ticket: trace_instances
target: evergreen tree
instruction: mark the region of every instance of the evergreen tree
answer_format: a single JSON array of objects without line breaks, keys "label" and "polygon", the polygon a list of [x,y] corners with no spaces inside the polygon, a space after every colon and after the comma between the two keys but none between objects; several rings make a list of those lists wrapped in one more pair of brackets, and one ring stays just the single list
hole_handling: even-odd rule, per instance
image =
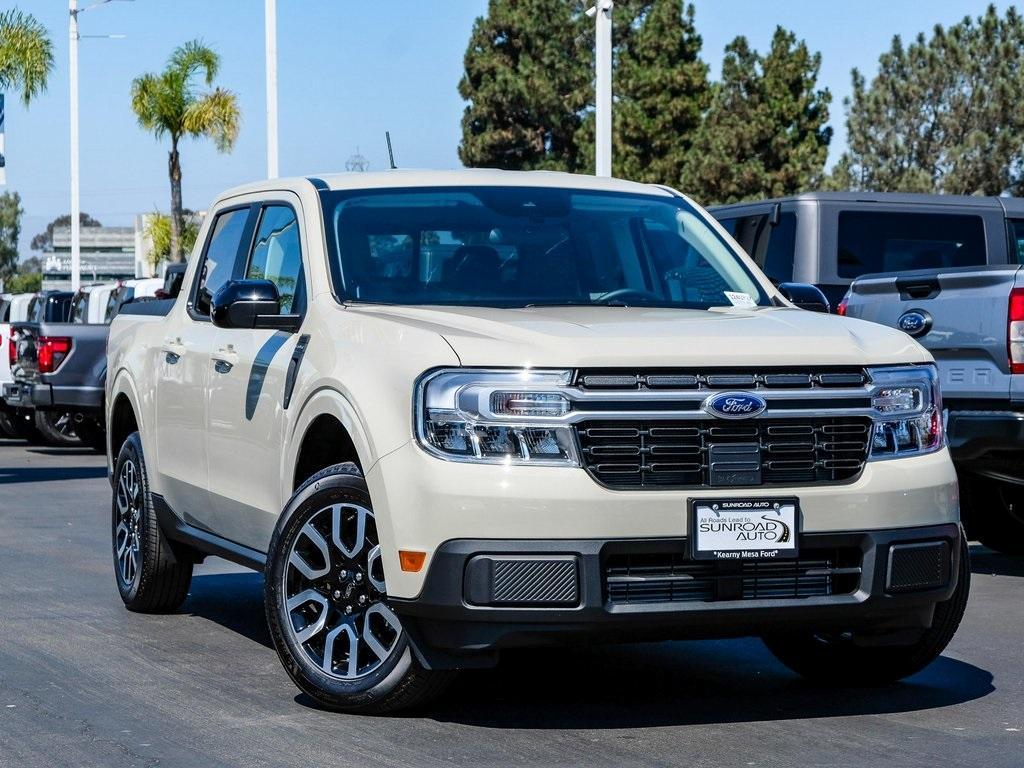
[{"label": "evergreen tree", "polygon": [[830,91],[815,89],[822,56],[811,53],[803,41],[798,41],[793,33],[777,27],[767,56],[752,50],[744,37],[738,37],[726,47],[721,82],[714,85],[711,105],[695,137],[684,174],[684,190],[705,204],[793,194],[819,182],[833,131],[827,126]]},{"label": "evergreen tree", "polygon": [[459,84],[459,93],[468,103],[462,119],[463,136],[458,155],[466,166],[517,169],[577,170],[579,161],[576,140],[591,81],[588,51],[581,46],[586,18],[578,0],[490,0],[487,15],[476,20],[464,59],[465,72]]},{"label": "evergreen tree", "polygon": [[[709,100],[708,67],[699,57],[702,41],[694,25],[694,6],[681,0],[625,0],[615,4],[613,96],[615,100],[613,118],[613,175],[642,182],[680,185],[686,157]],[[586,116],[578,141],[585,169],[592,172],[594,164],[594,119],[592,111]]]},{"label": "evergreen tree", "polygon": [[831,187],[875,190],[997,195],[1005,191],[1024,194],[1024,20],[1013,6],[1002,19],[992,5],[984,15],[974,20],[968,17],[946,30],[936,25],[930,40],[921,34],[906,48],[897,35],[889,51],[880,57],[878,75],[868,84],[860,72],[853,70],[853,94],[847,101],[848,148],[830,178]]}]

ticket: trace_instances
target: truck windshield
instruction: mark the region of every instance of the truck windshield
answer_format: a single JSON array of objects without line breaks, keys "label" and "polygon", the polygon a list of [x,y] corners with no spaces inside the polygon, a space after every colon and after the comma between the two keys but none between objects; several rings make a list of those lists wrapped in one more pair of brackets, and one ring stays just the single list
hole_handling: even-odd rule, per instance
[{"label": "truck windshield", "polygon": [[740,258],[685,200],[673,197],[542,188],[502,187],[457,187],[324,193],[324,213],[336,292],[342,300],[409,305],[456,305],[510,307],[549,305],[617,305],[692,308],[767,305],[770,300]]}]

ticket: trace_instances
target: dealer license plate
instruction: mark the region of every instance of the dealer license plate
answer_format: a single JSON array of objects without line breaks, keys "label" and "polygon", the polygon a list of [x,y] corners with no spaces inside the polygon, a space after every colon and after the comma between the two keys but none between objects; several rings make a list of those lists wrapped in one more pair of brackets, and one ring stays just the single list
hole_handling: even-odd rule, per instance
[{"label": "dealer license plate", "polygon": [[755,560],[795,558],[798,553],[799,502],[794,498],[771,499],[709,499],[691,500],[690,507],[691,556],[695,559],[739,560]]}]

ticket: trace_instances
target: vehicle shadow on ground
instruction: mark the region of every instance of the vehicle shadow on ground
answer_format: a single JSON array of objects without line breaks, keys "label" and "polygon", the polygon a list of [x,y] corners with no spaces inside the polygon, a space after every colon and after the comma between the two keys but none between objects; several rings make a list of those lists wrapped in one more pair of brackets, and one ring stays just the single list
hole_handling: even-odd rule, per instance
[{"label": "vehicle shadow on ground", "polygon": [[75,480],[97,478],[106,478],[107,470],[105,466],[57,466],[55,467],[0,467],[0,485],[23,483],[39,483],[66,480]]},{"label": "vehicle shadow on ground", "polygon": [[994,691],[992,674],[971,664],[943,657],[907,682],[879,688],[832,688],[806,683],[776,662],[758,639],[691,641],[598,647],[571,650],[507,652],[497,668],[465,673],[456,680],[452,691],[423,714],[436,720],[490,728],[577,729],[608,729],[766,721],[921,711],[976,700]]},{"label": "vehicle shadow on ground", "polygon": [[234,572],[195,575],[192,581],[188,597],[181,611],[214,622],[268,648],[273,646],[266,623],[263,596],[263,578],[260,572]]},{"label": "vehicle shadow on ground", "polygon": [[971,570],[973,574],[985,575],[1024,576],[1024,556],[1015,556],[1000,554],[981,545],[970,545]]},{"label": "vehicle shadow on ground", "polygon": [[[778,663],[757,639],[715,641],[689,641],[506,651],[497,668],[462,672],[443,699],[407,715],[481,727],[546,729],[575,728],[624,729],[673,725],[747,722],[910,712],[949,706],[984,697],[995,690],[991,673],[973,665],[944,656],[907,682],[878,688],[830,688],[805,682]],[[212,621],[268,648],[272,646],[264,615],[262,574],[252,572],[197,574],[182,612]],[[309,697],[299,694],[294,700],[304,707],[316,707]]]},{"label": "vehicle shadow on ground", "polygon": [[90,448],[84,447],[38,447],[34,448],[28,448],[27,452],[31,454],[51,456],[103,456]]}]

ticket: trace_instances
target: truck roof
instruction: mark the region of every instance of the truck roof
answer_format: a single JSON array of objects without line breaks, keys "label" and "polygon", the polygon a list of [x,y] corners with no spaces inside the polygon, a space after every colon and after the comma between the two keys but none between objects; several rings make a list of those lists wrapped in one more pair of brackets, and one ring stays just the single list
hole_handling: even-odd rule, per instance
[{"label": "truck roof", "polygon": [[913,204],[946,205],[958,207],[975,207],[986,208],[1001,207],[1008,212],[1024,214],[1024,199],[1011,197],[977,196],[908,193],[893,192],[889,193],[873,192],[839,192],[811,191],[790,196],[766,199],[754,200],[726,205],[707,206],[709,210],[718,211],[743,208],[748,206],[797,201],[831,201],[843,203],[862,202],[875,202],[885,204]]},{"label": "truck roof", "polygon": [[509,186],[566,188],[599,191],[625,192],[671,196],[671,192],[662,187],[612,178],[550,171],[512,171],[487,169],[435,170],[398,169],[386,171],[334,173],[261,181],[233,188],[225,192],[221,197],[228,197],[274,189],[287,189],[311,183],[323,190],[352,190],[382,188],[483,186]]}]

